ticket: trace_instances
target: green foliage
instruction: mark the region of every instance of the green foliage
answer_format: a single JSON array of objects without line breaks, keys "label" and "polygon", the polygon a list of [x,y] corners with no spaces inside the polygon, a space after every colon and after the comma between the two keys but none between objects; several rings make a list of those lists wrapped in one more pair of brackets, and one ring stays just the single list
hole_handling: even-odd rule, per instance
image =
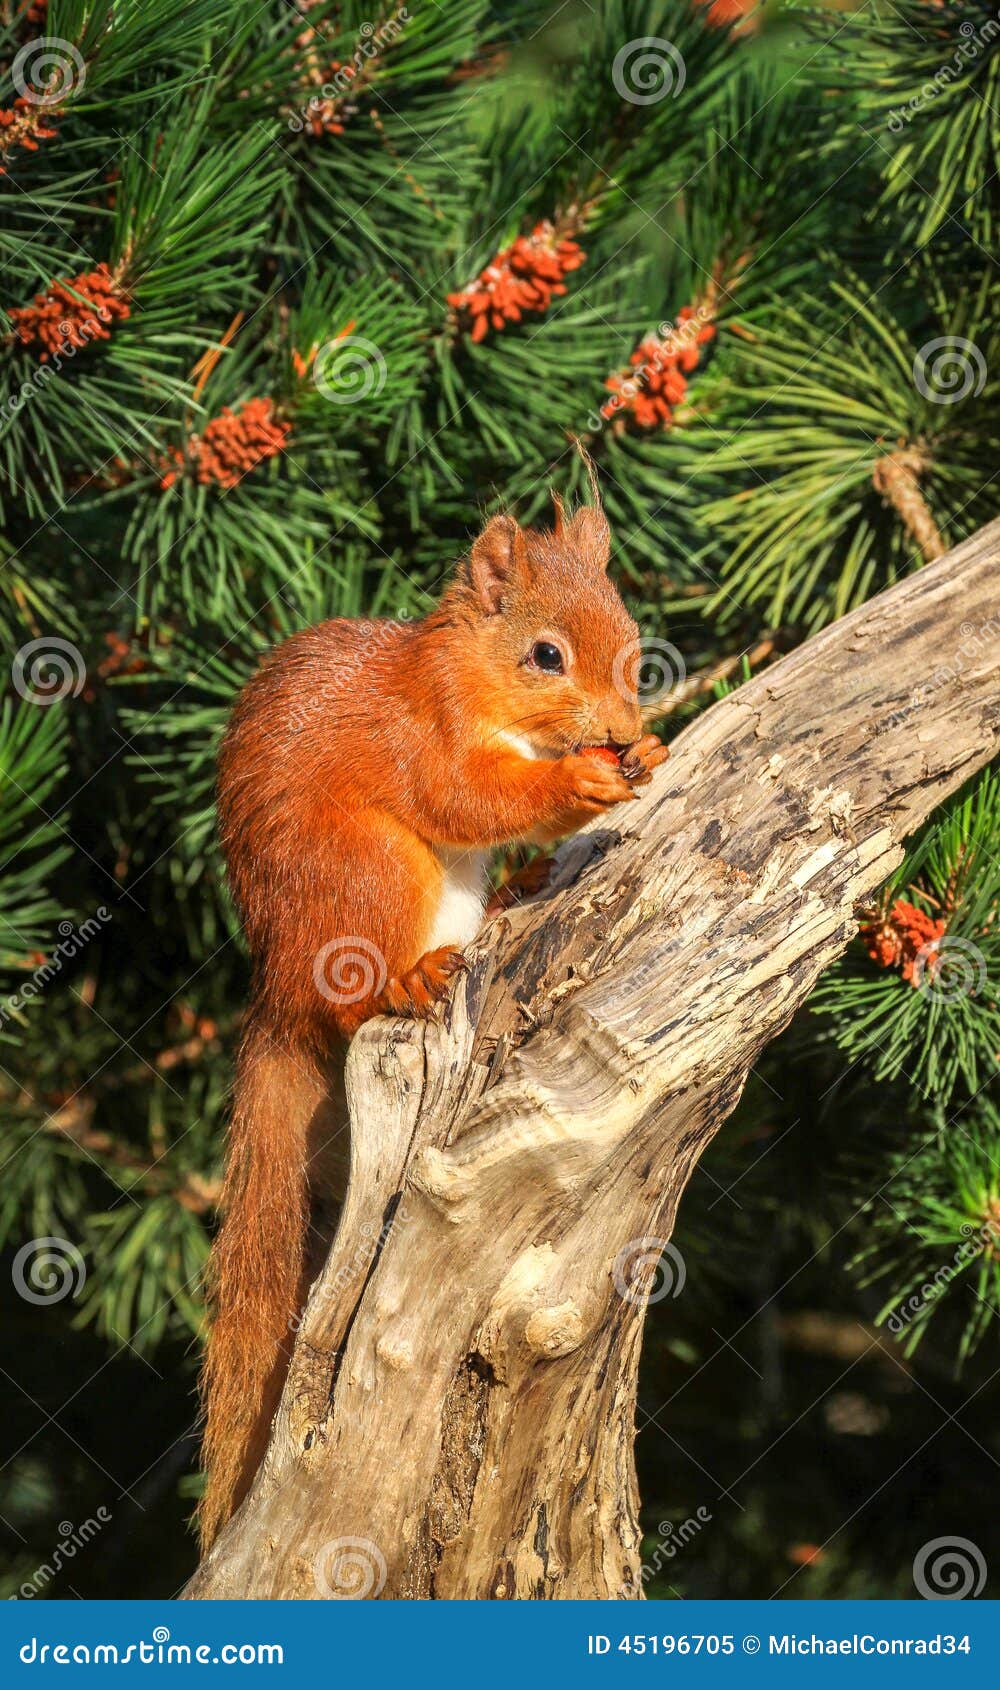
[{"label": "green foliage", "polygon": [[336,562],[323,552],[312,568],[275,593],[232,639],[227,624],[214,625],[205,617],[193,632],[180,632],[151,654],[151,670],[142,677],[143,707],[126,706],[121,714],[137,748],[134,761],[139,784],[152,792],[154,802],[174,815],[183,808],[187,826],[176,847],[177,861],[190,866],[199,879],[210,868],[213,884],[222,880],[214,832],[215,757],[233,699],[268,650],[299,627],[331,617],[387,616],[398,620],[420,615],[427,601],[402,572],[378,567],[362,549],[344,547]]},{"label": "green foliage", "polygon": [[910,1135],[879,1169],[880,1181],[891,1188],[885,1197],[881,1189],[862,1209],[862,1233],[869,1237],[853,1264],[860,1270],[862,1283],[891,1281],[891,1294],[876,1316],[899,1340],[904,1354],[912,1355],[926,1334],[929,1322],[940,1309],[961,1366],[981,1343],[1000,1306],[1000,1115],[994,1105],[982,1097],[950,1117],[940,1110],[927,1133]]},{"label": "green foliage", "polygon": [[171,1195],[153,1197],[142,1203],[127,1202],[105,1214],[92,1216],[88,1227],[92,1268],[80,1301],[80,1320],[94,1323],[103,1339],[114,1345],[126,1344],[140,1354],[152,1352],[181,1323],[197,1336],[203,1327],[202,1280],[207,1254],[207,1239],[203,1223]]},{"label": "green foliage", "polygon": [[[921,355],[921,347],[940,345],[946,327],[957,340],[972,326],[994,323],[1000,294],[991,277],[984,275],[977,293],[971,289],[957,302],[934,301],[938,308],[908,334],[855,283],[830,288],[835,305],[816,314],[781,308],[744,357],[738,421],[718,446],[713,468],[725,478],[752,464],[761,484],[709,502],[703,515],[717,524],[728,553],[721,592],[709,605],[724,615],[733,602],[760,604],[768,621],[813,626],[846,612],[926,559],[872,476],[881,459],[904,448],[947,543],[986,518],[993,508],[982,478],[983,442],[997,437],[997,377],[986,380],[967,404],[942,403],[941,372],[916,377],[936,354]],[[1000,368],[1000,342],[992,325],[983,344],[983,371]],[[968,354],[958,346],[950,375],[979,388]]]},{"label": "green foliage", "polygon": [[28,970],[34,965],[30,954],[43,943],[61,906],[49,888],[55,869],[67,859],[70,850],[58,820],[49,807],[52,793],[65,770],[66,726],[58,707],[39,706],[27,700],[6,698],[0,706],[0,864],[0,968]]},{"label": "green foliage", "polygon": [[857,92],[867,131],[879,154],[884,183],[883,202],[901,219],[906,240],[922,247],[950,220],[958,219],[987,246],[996,236],[996,202],[988,187],[1000,150],[1000,21],[986,0],[962,0],[935,8],[917,0],[875,0],[862,16],[850,19],[834,50],[840,75],[846,65]]},{"label": "green foliage", "polygon": [[[362,0],[49,0],[43,31],[72,47],[69,81],[35,113],[27,147],[1,128],[0,623],[11,668],[0,711],[0,1007],[0,1241],[64,1238],[83,1256],[87,1281],[60,1314],[73,1389],[105,1366],[135,1367],[171,1400],[169,1442],[186,1428],[235,1043],[246,994],[245,962],[212,827],[215,752],[234,694],[274,642],[323,616],[421,615],[485,512],[512,504],[526,520],[548,521],[550,490],[584,496],[576,436],[593,454],[616,540],[613,567],[646,633],[678,645],[690,671],[725,669],[716,697],[751,672],[747,652],[788,647],[952,543],[994,513],[1000,349],[995,271],[998,47],[986,4],[875,0],[853,11],[772,0],[746,32],[719,27],[689,0],[459,0],[401,8]],[[825,1290],[852,1308],[876,1276],[886,1316],[953,1255],[996,1200],[996,1115],[974,1095],[994,1076],[998,1039],[1000,793],[987,776],[936,816],[882,896],[946,922],[947,941],[921,987],[871,960],[861,940],[821,986],[812,1013],[773,1051],[681,1212],[698,1316],[685,1331],[662,1321],[670,1367],[701,1371],[708,1334],[770,1307],[779,1286],[845,1235]],[[457,297],[533,230],[575,241],[583,257],[550,298],[490,323],[478,343]],[[957,1351],[969,1367],[997,1296],[994,1255],[984,1247],[898,1335],[911,1348],[936,1316],[920,1365]],[[650,426],[609,401],[644,341],[672,345],[686,307],[708,326],[668,415]],[[729,1428],[736,1382],[726,1381],[719,1460],[774,1432],[774,1329],[756,1352],[747,1407]],[[18,110],[15,64],[40,27],[11,5],[0,7],[0,109]],[[0,1508],[32,1522],[61,1457],[50,1450],[38,1469],[16,1469]],[[774,1507],[764,1482],[724,1542],[743,1566]],[[92,333],[85,279],[105,264],[121,310]],[[748,1596],[787,1578],[785,1548],[766,1543],[744,1578]],[[56,702],[37,702],[23,683],[36,658],[67,665]],[[61,281],[55,349],[20,325]],[[840,1550],[814,1576],[832,1594],[856,1589],[862,1575]],[[821,1386],[788,1355],[790,1415],[807,1414]],[[817,1486],[832,1531],[838,1488]],[[912,478],[892,492],[889,458]]]},{"label": "green foliage", "polygon": [[863,1059],[876,1081],[904,1076],[919,1094],[947,1107],[961,1086],[974,1094],[993,1077],[1000,1041],[1000,932],[996,923],[1000,895],[1000,777],[989,771],[932,817],[883,892],[872,921],[892,924],[895,901],[901,899],[944,927],[943,935],[924,940],[911,980],[871,960],[858,940],[844,960],[824,977],[811,1001],[814,1010],[828,1019],[832,1038],[851,1060]]}]

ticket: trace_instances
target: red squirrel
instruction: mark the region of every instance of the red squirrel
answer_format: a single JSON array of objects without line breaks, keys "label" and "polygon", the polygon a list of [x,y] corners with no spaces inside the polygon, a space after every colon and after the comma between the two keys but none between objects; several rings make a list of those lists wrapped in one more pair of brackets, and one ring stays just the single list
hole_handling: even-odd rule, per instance
[{"label": "red squirrel", "polygon": [[[322,1141],[333,1060],[363,1022],[379,1014],[428,1016],[445,994],[483,920],[489,852],[503,842],[554,842],[612,806],[633,799],[668,753],[654,734],[644,734],[637,692],[638,630],[606,572],[611,535],[601,506],[582,506],[569,517],[557,496],[553,531],[525,530],[508,514],[490,519],[434,610],[413,622],[330,620],[297,633],[272,652],[238,697],[219,757],[218,805],[222,846],[252,962],[251,1000],[237,1070],[220,1232],[211,1257],[210,1290],[215,1313],[204,1374],[206,1490],[199,1516],[206,1547],[245,1495],[263,1454],[287,1365],[292,1326],[308,1289],[309,1161]],[[593,747],[610,747],[618,756],[587,755]]]}]

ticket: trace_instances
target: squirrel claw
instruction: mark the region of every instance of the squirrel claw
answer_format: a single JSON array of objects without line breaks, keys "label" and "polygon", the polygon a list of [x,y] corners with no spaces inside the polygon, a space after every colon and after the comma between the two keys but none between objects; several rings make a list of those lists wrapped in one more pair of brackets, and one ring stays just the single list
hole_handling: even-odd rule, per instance
[{"label": "squirrel claw", "polygon": [[388,981],[381,996],[380,1008],[387,1012],[422,1019],[429,1019],[438,1005],[447,997],[453,977],[469,967],[468,961],[460,951],[453,947],[444,946],[425,953],[412,968]]},{"label": "squirrel claw", "polygon": [[621,755],[621,773],[632,788],[647,785],[651,779],[653,770],[669,759],[669,747],[663,745],[656,734],[648,734],[624,750]]}]

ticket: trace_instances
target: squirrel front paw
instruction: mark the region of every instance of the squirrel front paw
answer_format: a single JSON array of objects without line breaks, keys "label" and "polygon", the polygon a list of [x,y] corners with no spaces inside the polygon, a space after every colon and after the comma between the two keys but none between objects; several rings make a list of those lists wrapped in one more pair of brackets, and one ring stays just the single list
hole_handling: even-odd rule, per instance
[{"label": "squirrel front paw", "polygon": [[573,808],[595,814],[615,804],[632,800],[636,795],[622,766],[577,752],[563,759],[563,769],[569,789],[568,797]]},{"label": "squirrel front paw", "polygon": [[621,754],[621,769],[625,778],[633,788],[644,786],[650,781],[653,769],[659,766],[669,758],[669,748],[664,746],[656,734],[648,734],[626,748]]}]

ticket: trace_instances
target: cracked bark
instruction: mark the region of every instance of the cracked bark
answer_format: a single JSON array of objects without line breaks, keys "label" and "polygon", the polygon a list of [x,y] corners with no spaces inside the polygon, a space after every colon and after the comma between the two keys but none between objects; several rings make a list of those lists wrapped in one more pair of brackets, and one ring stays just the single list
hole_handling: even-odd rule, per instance
[{"label": "cracked bark", "polygon": [[613,814],[562,848],[552,889],[486,929],[444,1024],[375,1021],[354,1040],[344,1077],[351,1122],[351,1177],[340,1228],[305,1310],[267,1458],[250,1495],[186,1589],[190,1597],[637,1597],[642,1593],[632,1441],[644,1289],[697,1157],[739,1098],[749,1069],[856,931],[855,907],[873,894],[901,858],[903,840],[937,804],[996,753],[1000,724],[996,590],[1000,521],[814,638],[701,717],[674,741],[672,759],[640,801]]}]

